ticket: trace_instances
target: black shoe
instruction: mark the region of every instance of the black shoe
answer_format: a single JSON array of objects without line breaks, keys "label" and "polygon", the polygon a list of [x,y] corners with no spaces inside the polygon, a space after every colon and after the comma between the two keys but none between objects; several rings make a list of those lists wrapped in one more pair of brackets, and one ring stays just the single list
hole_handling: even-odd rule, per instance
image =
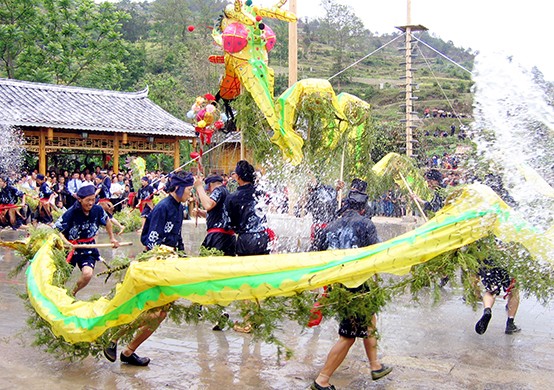
[{"label": "black shoe", "polygon": [[335,385],[330,385],[326,387],[321,386],[315,381],[314,381],[311,386],[310,389],[313,390],[335,390],[337,389],[333,386]]},{"label": "black shoe", "polygon": [[139,366],[146,366],[150,363],[150,358],[146,357],[140,357],[135,353],[131,354],[130,356],[126,356],[122,353],[121,352],[120,359],[121,361],[130,365]]},{"label": "black shoe", "polygon": [[490,311],[486,311],[481,318],[476,324],[475,327],[475,331],[479,334],[481,335],[485,333],[487,329],[490,320],[492,316],[491,312]]},{"label": "black shoe", "polygon": [[377,380],[387,375],[391,372],[393,368],[388,366],[382,365],[381,369],[377,370],[372,370],[371,372],[372,380]]},{"label": "black shoe", "polygon": [[222,331],[225,327],[228,322],[229,318],[230,317],[228,313],[224,312],[221,316],[221,320],[211,329],[214,331]]},{"label": "black shoe", "polygon": [[110,342],[108,346],[103,349],[103,353],[107,360],[111,362],[115,362],[117,358],[117,343],[113,342]]},{"label": "black shoe", "polygon": [[511,334],[516,333],[521,331],[521,328],[520,328],[512,322],[506,324],[505,334]]}]

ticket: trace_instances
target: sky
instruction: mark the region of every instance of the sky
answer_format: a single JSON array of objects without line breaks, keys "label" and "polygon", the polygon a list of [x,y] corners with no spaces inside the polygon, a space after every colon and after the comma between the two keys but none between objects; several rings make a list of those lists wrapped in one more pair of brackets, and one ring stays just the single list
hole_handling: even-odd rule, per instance
[{"label": "sky", "polygon": [[[537,66],[549,81],[554,81],[554,50],[548,38],[552,33],[551,23],[554,12],[554,1],[547,0],[411,0],[411,25],[425,25],[430,33],[447,41],[451,40],[457,46],[482,52],[491,51],[500,51],[516,57],[527,66]],[[374,33],[384,34],[399,31],[394,27],[407,25],[407,8],[408,0],[334,0],[339,3],[351,7],[369,30]],[[322,17],[325,13],[320,5],[322,0],[297,0],[297,17]],[[274,5],[278,0],[253,0],[253,5]],[[287,4],[281,8],[289,9]]]}]

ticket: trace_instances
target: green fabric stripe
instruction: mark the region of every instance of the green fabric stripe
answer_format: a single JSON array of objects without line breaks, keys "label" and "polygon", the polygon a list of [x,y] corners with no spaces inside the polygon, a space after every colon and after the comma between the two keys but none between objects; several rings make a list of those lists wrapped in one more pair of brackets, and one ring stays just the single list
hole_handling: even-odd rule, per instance
[{"label": "green fabric stripe", "polygon": [[[354,261],[369,257],[383,251],[402,244],[412,244],[419,238],[423,238],[438,229],[463,221],[481,217],[487,214],[493,213],[498,210],[491,209],[483,211],[469,211],[459,215],[446,218],[443,222],[428,227],[416,233],[418,234],[390,240],[379,246],[371,247],[366,251],[353,255],[344,257],[323,265],[306,269],[280,271],[274,273],[239,277],[171,286],[156,286],[143,291],[108,313],[101,316],[90,318],[82,318],[74,316],[64,316],[53,303],[41,294],[32,273],[27,271],[29,292],[38,303],[49,310],[55,321],[63,320],[66,325],[73,325],[77,327],[90,330],[97,326],[105,326],[107,322],[115,320],[121,315],[130,314],[136,309],[143,309],[147,302],[156,302],[162,294],[169,296],[177,294],[184,298],[190,295],[204,295],[211,291],[219,291],[224,288],[238,289],[245,284],[255,288],[265,283],[277,289],[284,280],[298,281],[305,276],[330,269]],[[221,288],[213,288],[220,284]]]},{"label": "green fabric stripe", "polygon": [[293,92],[297,87],[296,85],[289,87],[286,91],[282,93],[278,99],[280,103],[280,114],[278,120],[279,126],[279,130],[282,135],[285,135],[286,133],[284,128],[285,116],[286,115],[285,104],[288,99]]}]

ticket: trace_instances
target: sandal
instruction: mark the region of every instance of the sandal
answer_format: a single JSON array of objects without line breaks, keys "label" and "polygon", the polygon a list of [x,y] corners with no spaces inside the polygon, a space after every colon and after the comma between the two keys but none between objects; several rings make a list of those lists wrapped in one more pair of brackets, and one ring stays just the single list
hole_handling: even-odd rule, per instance
[{"label": "sandal", "polygon": [[244,325],[246,326],[240,326],[236,324],[233,326],[234,331],[242,333],[251,333],[252,329],[252,326],[249,324]]}]

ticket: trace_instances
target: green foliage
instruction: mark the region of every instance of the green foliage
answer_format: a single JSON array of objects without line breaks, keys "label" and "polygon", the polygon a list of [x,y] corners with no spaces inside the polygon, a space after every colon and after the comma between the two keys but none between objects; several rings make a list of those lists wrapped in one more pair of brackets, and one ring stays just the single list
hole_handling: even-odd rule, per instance
[{"label": "green foliage", "polygon": [[12,58],[8,74],[12,74],[14,78],[37,80],[69,85],[92,86],[103,88],[117,88],[123,80],[122,75],[126,69],[121,59],[125,52],[125,44],[120,35],[120,22],[128,17],[124,12],[117,11],[111,3],[96,4],[91,0],[44,0],[32,3],[32,18],[27,19],[28,27],[22,35],[25,42],[31,42],[35,44],[22,46],[16,57]]},{"label": "green foliage", "polygon": [[376,275],[374,278],[370,278],[360,287],[354,291],[339,284],[334,285],[328,289],[327,293],[319,300],[324,316],[334,316],[339,322],[343,319],[356,317],[365,321],[365,326],[370,326],[372,314],[377,314],[392,298],[391,290],[386,286],[382,286],[382,280]]},{"label": "green foliage", "polygon": [[[140,211],[137,209],[125,208],[121,211],[114,214],[114,218],[118,221],[125,226],[125,232],[133,232],[139,230],[142,226],[142,220],[140,215]],[[116,225],[113,229],[117,229]]]},{"label": "green foliage", "polygon": [[[370,323],[372,315],[381,311],[395,296],[410,291],[415,302],[422,293],[431,293],[438,302],[443,292],[441,286],[446,279],[455,287],[461,287],[467,304],[475,309],[480,298],[480,284],[476,276],[486,260],[490,260],[497,266],[505,268],[517,281],[517,286],[525,296],[534,296],[544,305],[554,297],[554,272],[551,266],[533,261],[521,246],[508,243],[502,243],[491,236],[456,250],[442,254],[427,262],[413,267],[407,276],[390,278],[386,281],[377,274],[365,282],[363,288],[352,291],[339,284],[333,285],[324,293],[317,291],[299,292],[289,297],[271,297],[264,300],[234,302],[226,307],[215,305],[201,305],[178,301],[166,306],[170,318],[178,324],[196,324],[202,322],[213,325],[217,324],[223,329],[234,325],[249,329],[254,339],[277,345],[279,356],[291,357],[293,350],[278,338],[289,320],[306,327],[317,301],[324,318],[342,319],[356,316]],[[149,320],[149,312],[145,313],[132,323],[111,329],[94,342],[71,344],[53,335],[49,325],[29,306],[28,324],[35,334],[34,344],[60,359],[79,360],[89,356],[99,356],[104,345],[115,337],[125,342],[131,338],[135,330]],[[65,262],[65,252],[56,248],[53,254],[56,267],[53,285],[64,288],[72,269]],[[32,258],[47,236],[49,229],[32,230],[27,252],[22,254],[27,258]],[[120,281],[131,260],[121,256],[110,261],[110,271],[102,272],[97,276],[112,275]],[[162,246],[136,256],[135,261],[153,261],[176,255]],[[216,256],[222,253],[205,249],[200,251],[203,256]],[[229,313],[242,319],[233,323],[225,313]],[[113,296],[114,288],[106,297]]]},{"label": "green foliage", "polygon": [[72,344],[53,334],[49,324],[43,318],[39,316],[29,302],[27,295],[22,295],[28,313],[27,324],[34,334],[33,346],[38,347],[46,352],[51,354],[59,360],[78,361],[91,356],[97,357],[101,355],[103,347],[103,343],[99,339],[91,343],[84,343],[84,342]]},{"label": "green foliage", "polygon": [[[18,275],[21,271],[25,270],[30,261],[32,260],[36,253],[44,244],[53,231],[50,227],[42,227],[36,228],[32,226],[29,226],[28,231],[29,237],[23,242],[16,247],[16,253],[22,260],[10,271],[9,276],[14,277]],[[59,256],[58,252],[55,252],[55,256],[56,263],[61,269],[56,271],[59,272],[63,275],[67,270],[65,260],[65,255],[63,258],[63,262],[57,261],[59,260]],[[61,238],[57,245],[61,248]],[[63,277],[56,277],[54,278],[63,280]]]},{"label": "green foliage", "polygon": [[214,248],[207,248],[201,245],[199,253],[199,257],[205,257],[220,256],[224,256],[224,252]]},{"label": "green foliage", "polygon": [[277,146],[270,142],[270,128],[268,123],[260,109],[256,105],[251,95],[247,91],[238,97],[233,103],[233,108],[237,111],[236,120],[237,128],[241,130],[243,134],[243,138],[247,149],[253,151],[255,161],[263,161],[272,157],[280,156],[280,152]]}]

